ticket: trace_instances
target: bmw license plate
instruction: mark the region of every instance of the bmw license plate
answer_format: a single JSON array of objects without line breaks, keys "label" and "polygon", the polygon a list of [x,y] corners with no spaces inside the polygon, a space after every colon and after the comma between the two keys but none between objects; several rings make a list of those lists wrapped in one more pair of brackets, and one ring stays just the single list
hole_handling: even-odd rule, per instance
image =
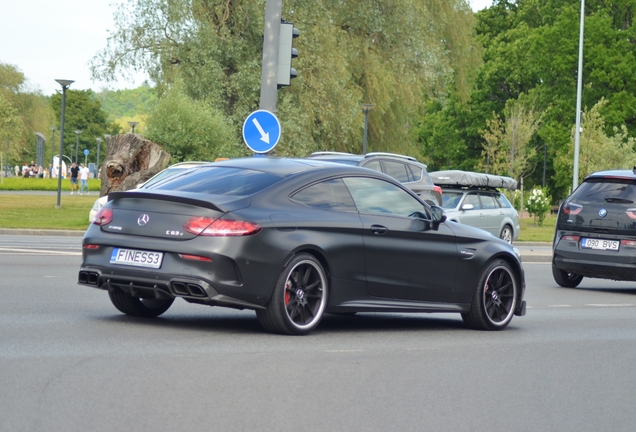
[{"label": "bmw license plate", "polygon": [[619,250],[620,241],[614,240],[595,239],[583,238],[581,244],[582,248],[586,248],[600,250]]},{"label": "bmw license plate", "polygon": [[152,268],[160,268],[162,263],[163,253],[118,248],[114,248],[109,263]]}]

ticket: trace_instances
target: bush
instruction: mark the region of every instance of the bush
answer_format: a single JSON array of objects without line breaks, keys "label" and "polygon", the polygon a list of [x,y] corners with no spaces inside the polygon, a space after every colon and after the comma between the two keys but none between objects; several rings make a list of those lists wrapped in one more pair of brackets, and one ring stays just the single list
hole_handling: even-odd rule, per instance
[{"label": "bush", "polygon": [[547,188],[543,188],[535,187],[529,195],[526,201],[525,208],[531,216],[533,216],[535,225],[542,226],[547,214],[550,210],[551,197],[549,196]]}]

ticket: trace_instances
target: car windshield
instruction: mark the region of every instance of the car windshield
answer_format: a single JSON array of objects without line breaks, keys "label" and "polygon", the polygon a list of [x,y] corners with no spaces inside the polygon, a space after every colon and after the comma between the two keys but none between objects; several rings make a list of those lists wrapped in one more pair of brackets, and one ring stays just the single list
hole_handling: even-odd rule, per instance
[{"label": "car windshield", "polygon": [[251,195],[264,189],[282,180],[282,178],[269,173],[254,170],[230,167],[215,167],[208,166],[190,170],[163,183],[155,188],[161,190],[169,190],[209,194],[214,195],[229,195],[244,196]]},{"label": "car windshield", "polygon": [[464,192],[460,192],[444,190],[442,197],[442,208],[447,209],[455,209],[458,205],[462,197],[463,193]]}]

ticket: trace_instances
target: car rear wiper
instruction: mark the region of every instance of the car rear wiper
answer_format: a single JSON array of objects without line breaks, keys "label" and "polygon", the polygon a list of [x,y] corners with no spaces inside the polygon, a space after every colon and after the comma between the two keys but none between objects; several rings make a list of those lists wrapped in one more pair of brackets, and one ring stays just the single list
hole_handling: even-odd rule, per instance
[{"label": "car rear wiper", "polygon": [[608,197],[604,198],[604,200],[609,203],[633,203],[634,201],[626,199],[613,197]]}]

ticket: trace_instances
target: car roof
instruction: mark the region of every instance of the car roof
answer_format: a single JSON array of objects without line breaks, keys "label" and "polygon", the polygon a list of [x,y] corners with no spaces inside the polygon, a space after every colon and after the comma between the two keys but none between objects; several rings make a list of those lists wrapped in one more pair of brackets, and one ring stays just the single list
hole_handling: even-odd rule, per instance
[{"label": "car roof", "polygon": [[601,178],[618,178],[625,179],[636,180],[636,167],[632,170],[608,170],[596,172],[589,175],[584,180],[590,179]]},{"label": "car roof", "polygon": [[258,170],[282,177],[286,177],[290,175],[312,170],[319,168],[330,168],[339,172],[367,172],[367,169],[343,164],[335,164],[325,160],[309,159],[300,159],[269,157],[246,157],[211,163],[205,166],[216,167],[227,167]]},{"label": "car roof", "polygon": [[314,159],[331,160],[343,160],[359,162],[363,160],[380,157],[407,161],[421,165],[423,165],[426,169],[426,165],[420,162],[415,158],[410,156],[399,154],[383,152],[371,152],[363,155],[341,152],[333,152],[325,151],[323,152],[313,152],[308,158]]}]

